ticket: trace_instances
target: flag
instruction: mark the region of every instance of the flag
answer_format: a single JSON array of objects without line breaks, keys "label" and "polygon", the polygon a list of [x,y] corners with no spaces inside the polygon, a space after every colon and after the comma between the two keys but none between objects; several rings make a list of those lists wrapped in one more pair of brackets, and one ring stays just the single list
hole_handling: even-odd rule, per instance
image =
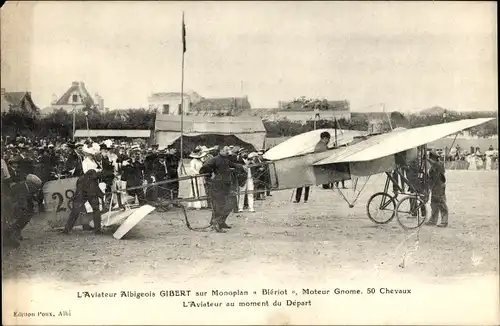
[{"label": "flag", "polygon": [[184,16],[183,14],[182,25],[182,33],[183,49],[183,53],[187,52],[186,51],[186,27],[184,21]]}]

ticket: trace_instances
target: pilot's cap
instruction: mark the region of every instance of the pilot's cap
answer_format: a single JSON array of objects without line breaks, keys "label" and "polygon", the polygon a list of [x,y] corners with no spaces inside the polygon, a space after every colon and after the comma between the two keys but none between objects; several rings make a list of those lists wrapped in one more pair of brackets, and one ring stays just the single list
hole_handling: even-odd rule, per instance
[{"label": "pilot's cap", "polygon": [[32,185],[36,187],[36,188],[40,188],[42,186],[42,182],[40,178],[33,174],[28,174],[26,178],[26,182],[27,182]]}]

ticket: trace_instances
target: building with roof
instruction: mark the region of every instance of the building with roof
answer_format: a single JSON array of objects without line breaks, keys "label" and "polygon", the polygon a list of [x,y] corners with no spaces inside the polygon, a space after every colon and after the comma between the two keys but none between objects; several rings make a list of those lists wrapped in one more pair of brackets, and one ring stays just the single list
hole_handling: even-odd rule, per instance
[{"label": "building with roof", "polygon": [[31,96],[31,92],[26,91],[16,92],[6,92],[5,88],[1,88],[1,113],[5,113],[9,112],[16,111],[27,113],[32,116],[36,116],[40,114],[40,110],[38,106],[34,103]]},{"label": "building with roof", "polygon": [[148,99],[150,109],[156,110],[157,114],[176,115],[180,115],[183,111],[185,115],[218,116],[234,116],[240,114],[246,110],[250,110],[251,106],[247,97],[204,98],[195,92],[187,92],[183,94],[183,107],[181,111],[181,93],[177,92],[171,92],[169,93],[153,93]]},{"label": "building with roof", "polygon": [[[153,93],[148,99],[149,108],[156,111],[161,114],[176,115],[180,115],[182,111],[184,113],[188,112],[193,105],[201,100],[201,96],[195,92],[185,92],[182,97],[180,92],[162,92],[158,93]],[[181,101],[183,107],[181,111]]]},{"label": "building with roof", "polygon": [[80,111],[87,107],[93,107],[99,110],[104,110],[104,100],[97,92],[95,95],[95,99],[91,96],[84,83],[84,82],[73,81],[71,85],[62,96],[58,97],[54,94],[52,98],[51,106],[43,110],[43,114],[49,114],[55,111],[62,109],[68,112],[73,112],[73,110]]}]

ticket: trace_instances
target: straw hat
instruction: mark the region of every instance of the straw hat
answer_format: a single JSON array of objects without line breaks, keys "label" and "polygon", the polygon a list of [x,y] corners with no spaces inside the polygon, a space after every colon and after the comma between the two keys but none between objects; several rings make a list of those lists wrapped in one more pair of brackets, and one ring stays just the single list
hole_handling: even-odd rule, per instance
[{"label": "straw hat", "polygon": [[90,148],[87,146],[83,146],[82,151],[85,154],[91,156],[93,156],[95,153],[93,149],[93,148],[90,147]]},{"label": "straw hat", "polygon": [[230,146],[230,151],[234,154],[236,154],[240,152],[241,150],[242,149],[238,146],[234,146],[231,148]]},{"label": "straw hat", "polygon": [[194,151],[189,154],[189,157],[194,158],[200,158],[206,155],[207,153],[205,150],[204,152],[200,146],[197,146]]}]

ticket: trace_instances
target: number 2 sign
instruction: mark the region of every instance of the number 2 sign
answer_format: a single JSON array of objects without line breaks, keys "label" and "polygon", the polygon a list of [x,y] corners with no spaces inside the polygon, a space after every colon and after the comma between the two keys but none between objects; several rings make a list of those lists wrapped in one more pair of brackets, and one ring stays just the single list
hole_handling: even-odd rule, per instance
[{"label": "number 2 sign", "polygon": [[58,180],[50,181],[44,185],[43,190],[45,201],[45,208],[46,212],[67,212],[68,215],[73,206],[73,199],[74,193],[76,189],[76,185],[77,177],[73,178],[63,179]]}]

